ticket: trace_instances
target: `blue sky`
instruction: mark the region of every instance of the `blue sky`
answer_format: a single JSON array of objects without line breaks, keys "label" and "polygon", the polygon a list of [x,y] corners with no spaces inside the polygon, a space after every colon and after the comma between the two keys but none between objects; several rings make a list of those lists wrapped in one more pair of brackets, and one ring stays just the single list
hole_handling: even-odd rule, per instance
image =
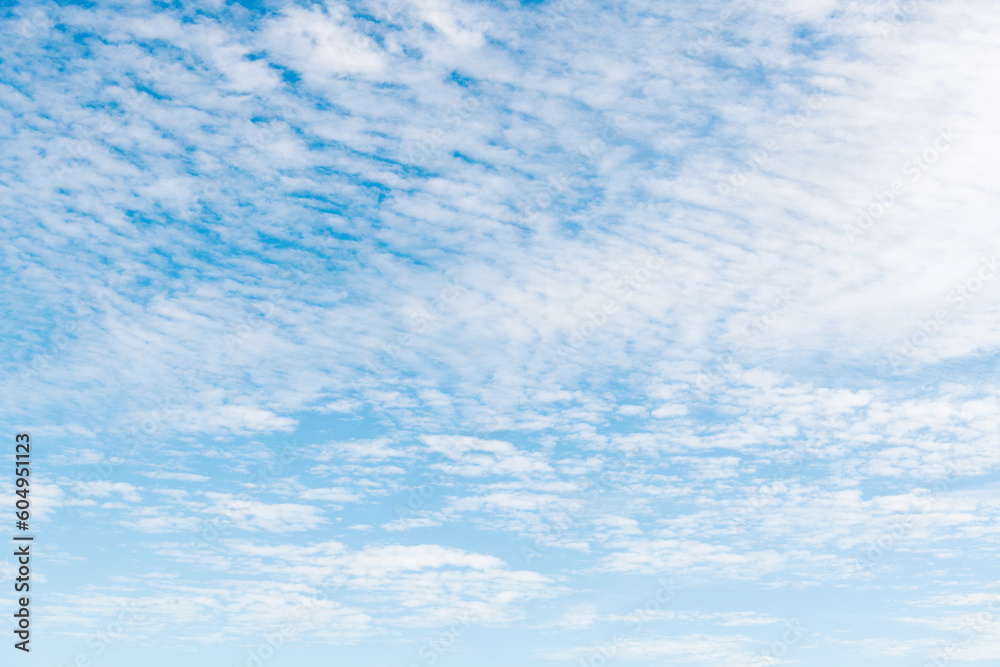
[{"label": "blue sky", "polygon": [[[1000,344],[995,125],[1000,18],[991,3],[966,0],[891,2],[492,2],[227,3],[22,3],[0,10],[0,197],[3,213],[3,433],[33,435],[34,650],[16,660],[30,665],[361,666],[851,665],[995,665],[1000,648],[997,348]],[[0,561],[4,609],[13,609],[11,555]]]}]

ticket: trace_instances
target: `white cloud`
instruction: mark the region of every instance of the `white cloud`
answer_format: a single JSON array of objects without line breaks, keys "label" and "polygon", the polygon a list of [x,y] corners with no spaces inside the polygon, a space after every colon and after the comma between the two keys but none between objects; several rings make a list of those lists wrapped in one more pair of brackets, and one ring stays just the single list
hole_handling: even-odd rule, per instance
[{"label": "white cloud", "polygon": [[632,637],[622,634],[620,642],[616,642],[611,638],[592,647],[579,647],[548,652],[544,656],[558,660],[580,659],[587,660],[591,657],[609,653],[620,659],[645,661],[656,660],[668,660],[672,664],[730,664],[749,663],[756,657],[754,641],[747,637],[736,635],[690,635],[673,637],[653,636]]},{"label": "white cloud", "polygon": [[325,9],[290,7],[285,8],[281,16],[269,22],[265,30],[265,41],[270,53],[295,69],[305,74],[314,83],[322,85],[329,76],[363,73],[373,74],[381,72],[387,65],[376,44],[369,36],[351,29],[346,8],[329,5]]},{"label": "white cloud", "polygon": [[141,473],[144,476],[153,479],[198,482],[202,482],[209,481],[209,477],[193,473],[174,472],[162,471],[150,471]]},{"label": "white cloud", "polygon": [[538,453],[523,453],[508,442],[496,440],[485,440],[467,436],[428,435],[419,437],[432,451],[443,454],[457,463],[453,465],[445,464],[438,466],[441,470],[449,473],[467,476],[498,475],[511,475],[522,476],[537,473],[551,473],[551,468]]},{"label": "white cloud", "polygon": [[87,482],[75,482],[72,487],[79,495],[104,498],[116,494],[120,495],[123,499],[129,502],[141,502],[142,500],[137,488],[128,483],[122,482],[113,482],[105,480]]},{"label": "white cloud", "polygon": [[328,488],[308,489],[302,492],[299,497],[303,500],[312,501],[316,500],[339,503],[353,502],[359,500],[360,497],[346,489],[334,487]]},{"label": "white cloud", "polygon": [[312,505],[285,503],[267,503],[226,493],[206,492],[205,496],[213,503],[205,510],[211,514],[220,515],[233,522],[239,530],[260,530],[276,533],[294,532],[314,529],[323,524],[325,520],[320,510]]},{"label": "white cloud", "polygon": [[576,629],[590,627],[598,620],[598,610],[595,605],[587,603],[581,603],[572,607],[565,612],[561,619],[555,625],[571,629]]}]

